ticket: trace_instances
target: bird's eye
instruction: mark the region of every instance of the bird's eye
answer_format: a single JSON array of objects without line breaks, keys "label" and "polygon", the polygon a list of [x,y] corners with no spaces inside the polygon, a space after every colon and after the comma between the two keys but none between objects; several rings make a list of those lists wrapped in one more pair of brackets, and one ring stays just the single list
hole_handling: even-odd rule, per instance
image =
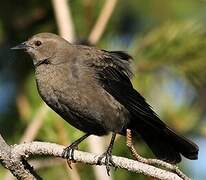
[{"label": "bird's eye", "polygon": [[36,41],[35,42],[35,46],[39,46],[43,43],[42,42],[38,40]]}]

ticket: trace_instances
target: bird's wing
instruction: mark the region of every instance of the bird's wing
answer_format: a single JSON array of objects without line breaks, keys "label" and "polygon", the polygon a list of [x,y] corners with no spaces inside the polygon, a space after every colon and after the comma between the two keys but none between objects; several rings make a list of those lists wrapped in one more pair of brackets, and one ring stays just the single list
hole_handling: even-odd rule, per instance
[{"label": "bird's wing", "polygon": [[134,89],[130,81],[130,76],[131,72],[129,68],[129,64],[130,56],[123,52],[107,52],[104,51],[97,56],[96,54],[95,58],[92,58],[90,66],[95,67],[96,77],[101,84],[104,89],[109,93],[119,102],[130,112],[131,116],[130,122],[127,128],[129,128],[134,132],[138,133],[144,140],[151,149],[154,154],[159,158],[166,161],[173,163],[177,163],[181,161],[180,153],[186,157],[190,159],[197,159],[198,151],[198,147],[193,143],[184,137],[180,136],[175,133],[162,122],[147,103],[143,97]]},{"label": "bird's wing", "polygon": [[132,59],[131,56],[124,52],[120,51],[107,51],[103,50],[103,51],[97,53],[97,55],[90,60],[89,66],[95,68],[96,77],[101,84],[104,89],[109,93],[119,102],[126,107],[129,112],[139,118],[138,121],[143,121],[153,126],[164,126],[164,124],[157,116],[145,100],[133,87],[130,80],[132,73],[129,67],[130,60]]}]

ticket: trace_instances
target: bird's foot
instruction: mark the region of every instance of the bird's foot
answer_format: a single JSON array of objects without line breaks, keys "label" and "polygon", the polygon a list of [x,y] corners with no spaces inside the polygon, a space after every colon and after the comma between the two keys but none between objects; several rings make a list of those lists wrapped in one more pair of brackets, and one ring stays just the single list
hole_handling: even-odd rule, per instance
[{"label": "bird's foot", "polygon": [[112,154],[110,150],[108,150],[104,153],[98,158],[97,165],[102,165],[102,159],[105,158],[105,164],[108,176],[110,176],[110,174],[111,166],[115,167],[115,171],[117,167],[116,167],[115,163],[114,163],[112,158]]},{"label": "bird's foot", "polygon": [[85,139],[91,134],[89,134],[88,133],[84,135],[75,141],[69,146],[63,150],[62,157],[63,158],[67,159],[67,162],[70,168],[72,169],[71,164],[77,161],[74,160],[74,150],[77,149],[78,149],[78,145]]},{"label": "bird's foot", "polygon": [[67,163],[70,168],[72,169],[72,168],[71,164],[74,163],[75,163],[74,156],[74,150],[79,148],[78,147],[76,144],[71,144],[71,145],[67,147],[63,150],[62,157],[65,159],[67,159]]}]

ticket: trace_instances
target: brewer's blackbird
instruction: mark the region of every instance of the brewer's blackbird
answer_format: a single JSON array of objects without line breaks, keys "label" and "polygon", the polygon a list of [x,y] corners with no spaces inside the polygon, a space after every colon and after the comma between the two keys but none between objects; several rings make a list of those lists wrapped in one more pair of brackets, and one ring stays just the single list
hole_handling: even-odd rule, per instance
[{"label": "brewer's blackbird", "polygon": [[159,118],[142,96],[133,88],[130,79],[132,73],[129,66],[130,64],[131,56],[124,52],[120,51],[107,51],[87,46],[70,44],[68,41],[52,33],[40,33],[30,38],[29,40],[13,48],[14,49],[23,49],[31,55],[35,69],[36,80],[39,93],[43,100],[57,113],[65,120],[72,125],[86,134],[73,143],[64,150],[63,157],[72,159],[72,153],[79,143],[92,134],[100,136],[105,135],[112,131],[112,138],[109,146],[107,150],[101,157],[105,157],[108,172],[109,170],[109,164],[113,162],[111,157],[112,149],[116,134],[126,135],[126,130],[130,129],[133,134],[139,134],[150,148],[156,157],[165,161],[172,163],[177,163],[181,161],[181,154],[189,159],[198,159],[198,146],[189,140],[182,136],[178,135],[163,122]]}]

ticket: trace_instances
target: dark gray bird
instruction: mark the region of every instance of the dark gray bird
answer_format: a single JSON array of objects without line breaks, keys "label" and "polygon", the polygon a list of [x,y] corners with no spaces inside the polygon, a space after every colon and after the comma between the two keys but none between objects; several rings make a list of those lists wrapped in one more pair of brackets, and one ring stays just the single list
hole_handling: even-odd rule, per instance
[{"label": "dark gray bird", "polygon": [[189,159],[198,159],[198,146],[189,140],[177,134],[173,131],[163,122],[159,118],[150,107],[145,100],[133,87],[130,80],[131,72],[129,66],[129,62],[131,56],[121,51],[108,51],[81,45],[73,45],[59,36],[49,33],[40,33],[32,37],[27,41],[13,48],[14,49],[24,49],[31,55],[35,69],[36,80],[39,93],[44,101],[56,112],[64,119],[73,126],[86,133],[86,134],[66,148],[64,151],[63,156],[72,160],[72,153],[79,143],[90,135],[95,135],[102,136],[112,132],[112,138],[108,148],[101,158],[106,156],[107,169],[109,170],[109,163],[112,163],[111,153],[116,134],[126,135],[126,130],[130,129],[133,134],[139,134],[151,149],[154,154],[158,158],[171,163],[177,163],[181,161],[181,154]]}]

